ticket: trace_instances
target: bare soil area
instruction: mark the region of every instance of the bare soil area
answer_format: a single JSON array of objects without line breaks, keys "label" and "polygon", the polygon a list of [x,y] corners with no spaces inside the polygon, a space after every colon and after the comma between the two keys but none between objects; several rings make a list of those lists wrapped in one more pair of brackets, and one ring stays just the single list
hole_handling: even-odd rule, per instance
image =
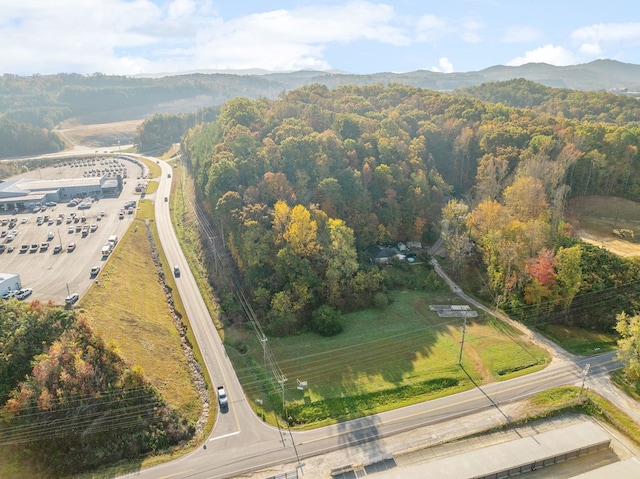
[{"label": "bare soil area", "polygon": [[[592,196],[585,196],[572,199],[569,203],[565,217],[566,221],[571,225],[574,235],[589,243],[602,247],[620,256],[627,257],[640,256],[640,203],[616,197]],[[613,233],[613,229],[625,229],[634,231],[634,236],[626,233],[624,239]]]},{"label": "bare soil area", "polygon": [[132,143],[137,131],[138,127],[145,119],[139,119],[106,123],[84,124],[79,124],[76,119],[71,119],[64,122],[56,132],[63,140],[69,144],[76,145],[82,145],[92,147],[110,146],[118,143],[118,140],[122,145]]}]

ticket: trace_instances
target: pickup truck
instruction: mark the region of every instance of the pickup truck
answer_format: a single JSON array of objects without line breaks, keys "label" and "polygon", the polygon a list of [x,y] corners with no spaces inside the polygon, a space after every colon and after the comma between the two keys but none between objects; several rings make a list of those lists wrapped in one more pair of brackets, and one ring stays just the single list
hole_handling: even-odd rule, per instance
[{"label": "pickup truck", "polygon": [[221,408],[225,408],[228,407],[228,399],[224,386],[218,386],[217,389],[217,395],[219,404]]}]

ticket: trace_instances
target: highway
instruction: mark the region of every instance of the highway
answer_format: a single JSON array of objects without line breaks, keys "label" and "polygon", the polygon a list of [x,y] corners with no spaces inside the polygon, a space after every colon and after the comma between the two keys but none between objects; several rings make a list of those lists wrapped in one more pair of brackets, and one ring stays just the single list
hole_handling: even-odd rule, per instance
[{"label": "highway", "polygon": [[[171,223],[168,203],[162,199],[170,194],[171,180],[168,176],[173,169],[161,160],[162,176],[156,196],[155,211],[159,236],[168,261],[180,268],[181,274],[176,283],[192,329],[203,355],[206,369],[214,385],[224,384],[230,399],[228,411],[219,414],[213,431],[200,447],[177,460],[130,474],[123,477],[154,478],[229,478],[285,463],[302,463],[306,458],[364,443],[372,443],[382,438],[490,409],[500,410],[501,405],[524,399],[536,393],[555,386],[583,384],[586,378],[583,374],[586,364],[590,364],[588,384],[592,389],[607,391],[607,396],[621,406],[625,396],[614,391],[607,379],[609,372],[620,367],[613,352],[587,358],[573,357],[541,338],[537,338],[553,351],[553,359],[548,367],[539,372],[505,381],[480,386],[462,393],[367,417],[305,432],[292,432],[287,429],[278,429],[263,422],[255,415],[247,402],[239,382],[184,257]],[[479,307],[476,302],[467,296],[451,281],[452,291]],[[502,412],[505,423],[510,421],[509,416]]]}]

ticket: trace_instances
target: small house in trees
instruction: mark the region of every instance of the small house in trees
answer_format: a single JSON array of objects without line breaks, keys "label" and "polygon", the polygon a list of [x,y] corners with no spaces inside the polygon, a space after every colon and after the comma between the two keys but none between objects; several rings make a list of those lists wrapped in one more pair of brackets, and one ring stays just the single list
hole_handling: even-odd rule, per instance
[{"label": "small house in trees", "polygon": [[412,250],[418,250],[422,249],[422,243],[418,241],[407,241],[406,244],[407,249]]},{"label": "small house in trees", "polygon": [[367,251],[371,263],[378,264],[390,264],[393,259],[402,261],[406,259],[406,255],[400,252],[400,250],[396,247],[388,247],[379,245],[375,245],[368,248]]}]

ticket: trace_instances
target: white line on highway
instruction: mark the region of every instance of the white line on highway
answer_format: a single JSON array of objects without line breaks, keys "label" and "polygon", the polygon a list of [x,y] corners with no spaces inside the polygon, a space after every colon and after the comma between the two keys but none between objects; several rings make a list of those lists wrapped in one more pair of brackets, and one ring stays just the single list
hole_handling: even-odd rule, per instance
[{"label": "white line on highway", "polygon": [[240,431],[238,431],[224,435],[208,439],[210,440],[208,441],[212,441],[236,435],[240,433]]}]

